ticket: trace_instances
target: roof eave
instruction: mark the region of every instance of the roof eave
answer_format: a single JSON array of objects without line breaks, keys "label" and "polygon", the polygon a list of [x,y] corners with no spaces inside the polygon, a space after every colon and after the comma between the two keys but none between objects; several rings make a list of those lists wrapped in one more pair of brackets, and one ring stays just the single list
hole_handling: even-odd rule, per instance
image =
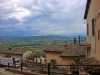
[{"label": "roof eave", "polygon": [[61,57],[65,57],[69,58],[74,57],[85,57],[87,55],[82,55],[78,56],[58,56]]},{"label": "roof eave", "polygon": [[64,51],[55,51],[43,50],[45,52],[53,52],[62,53]]},{"label": "roof eave", "polygon": [[47,52],[52,52],[61,53],[63,52],[57,51],[59,52],[55,51],[44,51]]},{"label": "roof eave", "polygon": [[84,19],[88,18],[87,17],[88,12],[91,1],[92,0],[87,0],[86,9],[85,10]]}]

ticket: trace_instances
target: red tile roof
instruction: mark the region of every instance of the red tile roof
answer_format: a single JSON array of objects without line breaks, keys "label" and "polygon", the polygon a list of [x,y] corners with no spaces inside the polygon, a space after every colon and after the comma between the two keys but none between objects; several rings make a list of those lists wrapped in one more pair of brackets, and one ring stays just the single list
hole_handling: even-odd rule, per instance
[{"label": "red tile roof", "polygon": [[96,64],[100,62],[94,57],[92,57],[87,59],[86,59],[82,61],[82,64]]},{"label": "red tile roof", "polygon": [[81,47],[77,44],[73,44],[69,45],[65,44],[66,45],[56,44],[50,44],[52,45],[48,45],[50,46],[48,47],[43,51],[48,52],[59,52],[63,53],[59,56],[64,57],[77,56],[85,56],[86,54],[86,48]]},{"label": "red tile roof", "polygon": [[12,48],[4,46],[0,46],[0,53],[11,54],[23,54],[28,50],[26,50],[19,48]]},{"label": "red tile roof", "polygon": [[94,71],[99,69],[100,71],[100,66],[91,66],[94,65],[100,65],[100,61],[95,58],[96,57],[93,57],[83,60],[81,64],[84,65],[92,65],[90,66],[85,66],[83,67],[85,71],[90,72],[90,71]]},{"label": "red tile roof", "polygon": [[68,57],[81,56],[85,56],[86,54],[86,48],[81,47],[77,44],[72,44],[67,46],[67,50],[63,52],[60,56],[63,57]]},{"label": "red tile roof", "polygon": [[48,52],[62,52],[66,50],[67,50],[67,44],[63,45],[59,44],[51,44],[43,51]]}]

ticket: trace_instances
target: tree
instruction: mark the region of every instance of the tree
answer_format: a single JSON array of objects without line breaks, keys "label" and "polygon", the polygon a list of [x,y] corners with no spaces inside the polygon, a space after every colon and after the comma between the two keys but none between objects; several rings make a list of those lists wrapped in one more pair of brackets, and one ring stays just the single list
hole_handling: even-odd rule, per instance
[{"label": "tree", "polygon": [[40,57],[41,56],[39,52],[35,52],[34,55],[35,53],[35,57]]},{"label": "tree", "polygon": [[50,64],[54,66],[52,67],[55,68],[56,62],[56,60],[55,59],[51,59]]},{"label": "tree", "polygon": [[30,57],[30,59],[34,61],[35,58],[35,54],[33,53],[31,53],[29,57]]}]

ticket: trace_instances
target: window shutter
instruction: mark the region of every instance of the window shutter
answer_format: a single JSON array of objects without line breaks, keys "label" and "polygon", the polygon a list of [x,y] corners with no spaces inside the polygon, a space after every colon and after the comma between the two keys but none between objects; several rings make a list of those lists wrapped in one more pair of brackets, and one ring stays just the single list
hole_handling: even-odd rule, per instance
[{"label": "window shutter", "polygon": [[94,19],[92,19],[92,36],[96,35],[95,34],[94,23]]},{"label": "window shutter", "polygon": [[89,35],[89,27],[87,23],[87,35]]}]

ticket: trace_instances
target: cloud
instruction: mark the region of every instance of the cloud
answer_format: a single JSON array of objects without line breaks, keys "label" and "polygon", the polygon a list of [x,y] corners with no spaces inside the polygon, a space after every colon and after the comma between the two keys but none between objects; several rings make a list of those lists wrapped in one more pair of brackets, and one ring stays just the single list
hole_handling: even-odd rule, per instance
[{"label": "cloud", "polygon": [[28,12],[30,11],[24,8],[20,7],[18,8],[17,8],[14,10],[16,11],[10,14],[8,14],[9,19],[10,18],[15,17],[15,18],[20,20],[27,16],[28,16],[32,13]]},{"label": "cloud", "polygon": [[63,0],[65,1],[59,0],[8,0],[1,0],[0,3],[0,13],[1,11],[0,18],[0,26],[1,36],[3,36],[4,32],[6,36],[12,35],[12,36],[14,35],[18,36],[22,35],[26,36],[31,35],[50,35],[54,34],[55,35],[66,35],[77,34],[81,34],[86,33],[86,28],[84,24],[82,23],[86,22],[83,20],[84,12],[85,10],[86,0],[81,0],[83,1],[77,0]]}]

